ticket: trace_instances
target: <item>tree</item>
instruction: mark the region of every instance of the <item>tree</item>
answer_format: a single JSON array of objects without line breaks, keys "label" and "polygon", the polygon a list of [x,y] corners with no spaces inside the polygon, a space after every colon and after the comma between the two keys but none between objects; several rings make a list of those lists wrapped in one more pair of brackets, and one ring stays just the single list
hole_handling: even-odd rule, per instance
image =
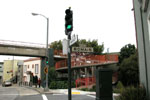
[{"label": "tree", "polygon": [[125,46],[121,48],[120,53],[119,59],[119,63],[120,65],[122,61],[126,58],[130,57],[130,55],[135,54],[136,50],[135,45],[128,44],[126,45]]},{"label": "tree", "polygon": [[[102,53],[104,49],[104,44],[100,45],[98,44],[98,40],[91,40],[93,41],[89,40],[88,41],[85,39],[80,39],[82,40],[78,40],[75,44],[72,45],[78,47],[79,47],[79,44],[83,44],[88,47],[93,47],[94,51],[94,54],[102,54]],[[55,41],[50,44],[50,48],[53,48],[55,50],[62,50],[62,42],[60,39],[59,41]]]},{"label": "tree", "polygon": [[50,44],[50,48],[53,48],[55,50],[62,50],[62,41],[60,39],[59,41],[55,41]]},{"label": "tree", "polygon": [[88,47],[93,47],[94,51],[94,54],[102,54],[102,53],[104,49],[104,44],[100,45],[99,45],[97,40],[91,40],[93,41],[89,40],[87,41],[84,39],[80,39],[82,40],[78,40],[73,46],[77,46],[78,48],[79,44],[83,44]]},{"label": "tree", "polygon": [[132,55],[128,58],[124,59],[120,65],[119,76],[119,78],[125,86],[132,85],[137,86],[139,82],[139,76],[138,61],[138,57],[137,53],[136,53]]}]

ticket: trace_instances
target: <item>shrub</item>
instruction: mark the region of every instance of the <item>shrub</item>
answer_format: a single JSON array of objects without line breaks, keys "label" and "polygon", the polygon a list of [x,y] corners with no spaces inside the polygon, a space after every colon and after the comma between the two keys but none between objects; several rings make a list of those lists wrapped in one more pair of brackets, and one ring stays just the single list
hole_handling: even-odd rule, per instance
[{"label": "shrub", "polygon": [[[52,89],[67,89],[68,87],[68,81],[52,81],[50,84],[49,88]],[[75,83],[73,81],[72,83],[72,87],[75,87]]]},{"label": "shrub", "polygon": [[124,87],[121,81],[119,81],[116,87],[117,89],[121,89],[124,88]]},{"label": "shrub", "polygon": [[50,89],[57,89],[57,85],[55,81],[52,81],[49,86]]},{"label": "shrub", "polygon": [[121,81],[120,80],[116,86],[117,87],[113,89],[113,92],[116,93],[121,93],[123,91],[124,87]]},{"label": "shrub", "polygon": [[86,91],[92,91],[96,92],[96,85],[93,85],[92,88],[88,89],[90,88],[82,88],[79,90]]},{"label": "shrub", "polygon": [[116,99],[119,100],[147,100],[146,97],[146,92],[144,88],[138,87],[136,88],[132,86],[126,88],[125,87],[121,93],[120,97]]},{"label": "shrub", "polygon": [[81,88],[82,91],[89,91],[89,89],[87,88]]}]

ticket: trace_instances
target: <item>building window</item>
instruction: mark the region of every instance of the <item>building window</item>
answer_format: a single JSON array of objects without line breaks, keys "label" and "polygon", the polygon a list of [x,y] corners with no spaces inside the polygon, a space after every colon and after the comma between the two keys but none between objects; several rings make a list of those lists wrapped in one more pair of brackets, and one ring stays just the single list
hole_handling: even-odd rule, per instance
[{"label": "building window", "polygon": [[27,69],[27,65],[24,65],[24,73],[26,73]]},{"label": "building window", "polygon": [[32,68],[34,68],[34,64],[32,64]]},{"label": "building window", "polygon": [[28,64],[28,68],[29,70],[29,66]]},{"label": "building window", "polygon": [[38,74],[39,66],[38,64],[35,64],[35,74]]}]

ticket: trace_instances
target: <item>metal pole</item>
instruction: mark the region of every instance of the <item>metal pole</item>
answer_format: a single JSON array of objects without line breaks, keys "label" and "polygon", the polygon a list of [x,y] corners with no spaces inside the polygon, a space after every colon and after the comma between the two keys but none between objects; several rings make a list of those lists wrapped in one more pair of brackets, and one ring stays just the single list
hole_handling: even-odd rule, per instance
[{"label": "metal pole", "polygon": [[72,99],[71,94],[71,49],[70,51],[71,47],[70,45],[71,35],[70,36],[71,32],[70,34],[68,32],[68,100],[71,100]]},{"label": "metal pole", "polygon": [[12,78],[13,80],[14,72],[14,57],[13,55],[12,66]]},{"label": "metal pole", "polygon": [[[47,19],[47,30],[46,43],[46,58],[49,58],[48,57],[48,42],[49,30],[49,18],[45,18]],[[48,88],[48,73],[46,73],[46,84],[45,91],[46,91],[50,90]],[[47,65],[46,64],[46,59],[45,60],[45,64],[47,68],[48,67],[49,70],[49,66]]]}]

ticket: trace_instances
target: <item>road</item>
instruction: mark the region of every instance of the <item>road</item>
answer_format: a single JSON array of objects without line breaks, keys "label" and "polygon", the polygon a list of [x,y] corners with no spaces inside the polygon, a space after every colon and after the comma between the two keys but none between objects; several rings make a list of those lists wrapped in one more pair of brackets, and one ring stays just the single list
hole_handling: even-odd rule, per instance
[{"label": "road", "polygon": [[0,100],[14,100],[18,97],[19,93],[15,88],[14,88],[0,87]]},{"label": "road", "polygon": [[[68,95],[66,94],[48,94],[50,93],[45,94],[41,94],[38,92],[32,89],[24,87],[12,86],[10,87],[0,87],[0,100],[68,100]],[[95,97],[90,95],[72,95],[72,100],[95,100]]]},{"label": "road", "polygon": [[[60,95],[46,94],[43,94],[39,95],[34,95],[26,96],[22,96],[16,99],[17,100],[68,100],[68,96],[63,94],[64,95]],[[93,97],[88,96],[84,95],[72,95],[72,100],[95,100],[95,98]]]}]

